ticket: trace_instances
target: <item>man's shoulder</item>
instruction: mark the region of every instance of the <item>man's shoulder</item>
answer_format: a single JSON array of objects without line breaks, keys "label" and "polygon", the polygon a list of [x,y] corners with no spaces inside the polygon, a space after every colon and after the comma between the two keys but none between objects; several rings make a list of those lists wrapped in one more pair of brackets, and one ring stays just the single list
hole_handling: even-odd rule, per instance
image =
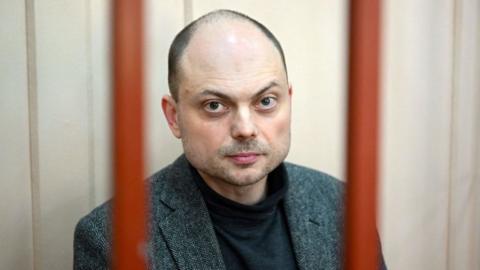
[{"label": "man's shoulder", "polygon": [[[110,199],[96,207],[92,210],[86,215],[79,220],[76,230],[83,229],[104,228],[108,228],[111,222],[111,217],[113,206],[113,199]],[[153,175],[146,179],[149,190],[151,193],[155,188],[156,186],[161,185],[165,183],[165,181],[161,181],[170,173],[168,168],[172,165],[169,165],[153,174]]]},{"label": "man's shoulder", "polygon": [[111,217],[111,200],[106,202],[95,208],[89,213],[85,216],[80,219],[76,226],[75,231],[75,237],[83,238],[87,235],[91,236],[92,235],[96,238],[106,240],[110,237],[110,231],[106,231],[110,229]]},{"label": "man's shoulder", "polygon": [[288,173],[289,177],[293,181],[301,181],[301,183],[305,185],[326,186],[327,188],[338,189],[343,190],[345,184],[334,176],[318,170],[304,166],[289,162],[284,162],[286,168]]},{"label": "man's shoulder", "polygon": [[[186,184],[189,180],[188,168],[188,164],[183,154],[178,159],[156,172],[146,179],[146,183],[148,187],[149,197],[152,204],[156,205],[164,197],[179,196],[186,192],[179,192],[175,194],[171,194],[172,190],[180,190],[185,189]],[[113,199],[111,199],[95,208],[78,222],[77,227],[86,228],[96,227],[101,228],[108,227],[110,223]]]},{"label": "man's shoulder", "polygon": [[324,172],[304,166],[288,162],[285,162],[285,167],[287,171],[290,186],[295,192],[297,196],[308,198],[325,198],[337,203],[343,200],[345,185],[342,181]]},{"label": "man's shoulder", "polygon": [[109,201],[92,210],[89,214],[80,219],[75,228],[74,237],[74,269],[107,269],[110,251],[111,228],[110,224],[111,202]]}]

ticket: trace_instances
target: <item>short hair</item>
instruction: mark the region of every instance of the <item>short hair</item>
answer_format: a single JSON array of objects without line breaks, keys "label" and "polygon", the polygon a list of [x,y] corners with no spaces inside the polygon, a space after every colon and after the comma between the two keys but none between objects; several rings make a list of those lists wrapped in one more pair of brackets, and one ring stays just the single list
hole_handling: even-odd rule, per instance
[{"label": "short hair", "polygon": [[233,19],[242,20],[250,23],[262,32],[272,43],[279,53],[286,73],[287,74],[286,62],[283,50],[281,44],[269,29],[259,22],[246,15],[236,11],[225,9],[221,9],[210,12],[191,22],[176,35],[169,49],[168,62],[168,81],[170,92],[174,100],[178,101],[179,80],[180,66],[179,62],[193,35],[200,26],[206,23],[218,21],[222,19]]}]

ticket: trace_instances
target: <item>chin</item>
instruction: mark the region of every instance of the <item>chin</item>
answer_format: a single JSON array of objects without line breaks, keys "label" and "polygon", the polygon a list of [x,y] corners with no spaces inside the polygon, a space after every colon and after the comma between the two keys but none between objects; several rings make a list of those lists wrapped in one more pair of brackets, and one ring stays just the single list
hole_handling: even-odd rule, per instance
[{"label": "chin", "polygon": [[238,178],[230,178],[224,179],[224,181],[231,185],[239,187],[244,187],[253,185],[260,182],[265,177],[256,178],[258,177],[248,177],[240,179]]},{"label": "chin", "polygon": [[[259,182],[264,179],[265,179],[268,174],[268,172],[264,172],[256,170],[252,172],[243,171],[233,175],[228,175],[230,176],[224,178],[224,181],[232,185],[239,186],[248,186],[253,185]],[[245,170],[250,170],[248,169],[242,169]]]}]

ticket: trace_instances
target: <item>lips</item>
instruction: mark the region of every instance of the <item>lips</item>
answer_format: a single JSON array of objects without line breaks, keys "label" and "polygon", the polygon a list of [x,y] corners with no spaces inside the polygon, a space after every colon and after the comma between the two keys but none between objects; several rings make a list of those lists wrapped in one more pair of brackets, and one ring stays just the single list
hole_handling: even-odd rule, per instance
[{"label": "lips", "polygon": [[240,165],[246,165],[255,163],[257,161],[260,154],[252,152],[248,152],[244,153],[240,153],[228,156],[235,164]]}]

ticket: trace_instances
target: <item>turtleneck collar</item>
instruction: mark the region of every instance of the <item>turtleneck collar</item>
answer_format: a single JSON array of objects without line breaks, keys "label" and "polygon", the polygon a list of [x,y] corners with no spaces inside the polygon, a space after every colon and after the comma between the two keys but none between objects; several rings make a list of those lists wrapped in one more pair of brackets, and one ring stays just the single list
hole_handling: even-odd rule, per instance
[{"label": "turtleneck collar", "polygon": [[194,167],[190,165],[194,179],[200,190],[211,214],[221,216],[222,219],[235,219],[235,222],[239,222],[242,220],[249,223],[255,221],[260,222],[274,214],[279,203],[284,197],[288,189],[288,179],[286,170],[284,164],[282,163],[267,176],[267,194],[265,199],[253,205],[247,205],[241,204],[224,197],[212,189],[208,186]]}]

